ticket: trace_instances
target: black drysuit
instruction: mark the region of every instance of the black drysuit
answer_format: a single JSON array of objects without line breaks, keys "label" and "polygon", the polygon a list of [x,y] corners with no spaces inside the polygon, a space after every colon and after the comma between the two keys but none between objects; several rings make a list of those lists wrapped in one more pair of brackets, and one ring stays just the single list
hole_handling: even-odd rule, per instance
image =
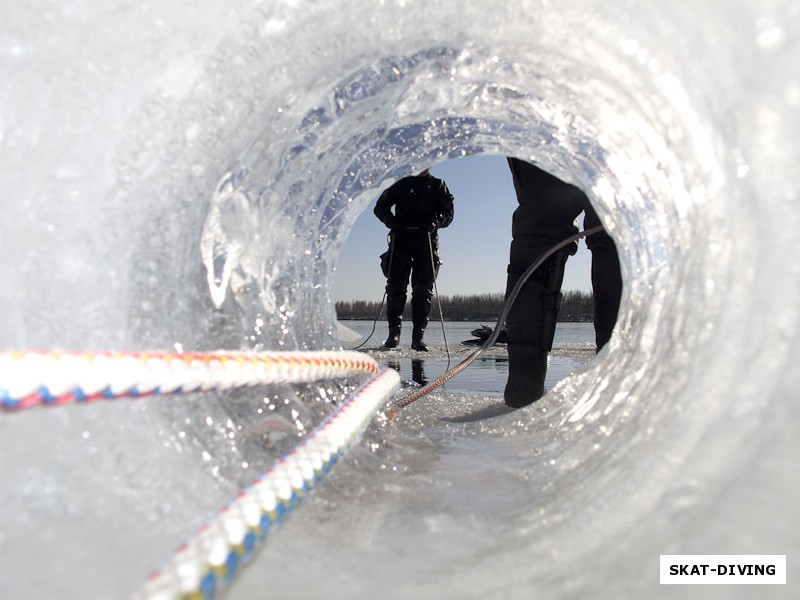
[{"label": "black drysuit", "polygon": [[387,318],[389,326],[399,329],[406,300],[406,293],[410,278],[412,289],[412,318],[415,332],[422,333],[427,325],[436,274],[441,263],[438,250],[439,246],[437,229],[446,227],[452,222],[454,215],[454,199],[445,182],[428,174],[409,176],[398,181],[382,193],[375,206],[374,213],[391,231],[390,248],[384,259],[384,273],[387,277]]},{"label": "black drysuit", "polygon": [[[508,295],[524,271],[552,246],[578,232],[574,220],[585,210],[584,228],[589,229],[600,224],[599,218],[582,190],[525,161],[508,158],[519,205],[512,218],[512,239],[506,293]],[[578,244],[573,244],[552,257],[534,273],[522,289],[506,320],[509,352],[509,384],[506,389],[506,402],[513,405],[529,403],[544,394],[543,382],[546,369],[546,352],[551,349],[560,302],[564,268],[568,256],[576,252]],[[596,344],[598,351],[609,341],[617,319],[622,287],[618,254],[613,240],[604,230],[587,238],[586,243],[592,254],[592,284],[594,297]]]}]

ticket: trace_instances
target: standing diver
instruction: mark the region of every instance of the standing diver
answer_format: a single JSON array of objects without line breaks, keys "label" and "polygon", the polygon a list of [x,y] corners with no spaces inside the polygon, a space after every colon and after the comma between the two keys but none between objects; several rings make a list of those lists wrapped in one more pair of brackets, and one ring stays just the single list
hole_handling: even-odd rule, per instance
[{"label": "standing diver", "polygon": [[[523,286],[506,319],[509,361],[509,374],[504,393],[505,403],[512,407],[522,407],[539,399],[545,392],[544,382],[547,369],[547,356],[552,347],[561,299],[561,287],[567,258],[578,250],[576,242],[558,252],[546,261]],[[512,217],[512,239],[506,291],[507,297],[529,265],[553,245],[577,233],[575,220],[581,212],[585,212],[584,225],[586,230],[601,224],[584,191],[527,162],[513,157],[508,160],[519,205]],[[587,238],[587,246],[592,253],[591,277],[594,301],[594,324],[597,352],[610,340],[617,319],[622,289],[621,269],[614,240],[604,230]]]},{"label": "standing diver", "polygon": [[438,229],[449,226],[454,216],[454,199],[445,182],[431,175],[430,168],[426,168],[417,175],[406,177],[396,182],[382,193],[375,206],[374,213],[379,220],[390,229],[390,248],[382,257],[382,268],[387,280],[387,317],[389,332],[384,347],[393,348],[399,344],[403,312],[406,302],[409,279],[412,287],[411,303],[413,327],[411,348],[418,351],[428,351],[428,347],[422,339],[427,325],[435,279],[441,262],[438,251]]}]

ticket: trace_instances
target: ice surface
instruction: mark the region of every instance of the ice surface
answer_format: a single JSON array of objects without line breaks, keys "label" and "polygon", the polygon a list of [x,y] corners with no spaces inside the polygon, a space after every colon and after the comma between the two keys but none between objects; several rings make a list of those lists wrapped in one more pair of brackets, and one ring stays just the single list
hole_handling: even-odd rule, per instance
[{"label": "ice surface", "polygon": [[[620,2],[504,2],[331,0],[105,2],[5,3],[0,12],[0,176],[4,194],[0,222],[0,343],[2,349],[318,349],[339,347],[330,292],[340,249],[356,217],[389,182],[440,160],[476,153],[529,157],[586,189],[621,250],[625,287],[618,332],[593,366],[566,381],[533,408],[477,422],[455,423],[440,417],[475,410],[475,397],[440,393],[414,405],[395,422],[374,429],[241,574],[229,597],[409,598],[750,597],[747,587],[661,588],[657,573],[659,554],[788,554],[788,586],[758,589],[762,598],[797,596],[800,502],[797,392],[800,387],[800,273],[797,198],[800,4],[794,1]],[[0,597],[125,597],[214,511],[327,413],[353,381],[245,393],[2,414]]]}]

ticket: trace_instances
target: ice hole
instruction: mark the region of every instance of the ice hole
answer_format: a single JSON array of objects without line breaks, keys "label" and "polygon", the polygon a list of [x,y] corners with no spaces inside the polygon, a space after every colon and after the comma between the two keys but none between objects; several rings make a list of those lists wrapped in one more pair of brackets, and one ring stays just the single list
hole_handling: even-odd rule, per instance
[{"label": "ice hole", "polygon": [[[425,384],[442,374],[448,368],[448,353],[452,367],[476,346],[467,343],[478,339],[470,332],[484,325],[494,327],[501,311],[489,312],[482,310],[480,319],[468,305],[457,311],[446,303],[455,296],[490,295],[503,299],[510,241],[512,216],[518,205],[506,157],[478,154],[432,164],[432,174],[444,180],[455,197],[455,219],[450,226],[439,231],[442,265],[437,280],[426,337],[431,348],[428,354],[421,355],[409,350],[411,325],[410,316],[411,285],[407,291],[405,322],[400,347],[389,353],[377,350],[386,336],[385,280],[376,257],[387,248],[387,229],[373,214],[374,202],[383,190],[378,190],[365,209],[356,219],[338,258],[333,289],[334,301],[348,309],[360,302],[369,302],[368,306],[359,307],[359,321],[343,323],[361,336],[356,338],[350,331],[341,334],[342,347],[368,349],[377,360],[390,361],[410,383]],[[566,302],[561,311],[562,324],[556,330],[556,351],[551,357],[547,389],[594,358],[594,329],[584,315],[578,315]],[[448,387],[473,392],[501,392],[507,374],[507,355],[499,344],[469,371],[455,378]],[[567,263],[562,292],[591,295],[591,256],[582,239],[575,254]],[[445,332],[440,321],[438,295],[444,304]],[[582,228],[582,212],[575,222]],[[594,307],[588,302],[589,315]]]},{"label": "ice hole", "polygon": [[[443,422],[440,409],[464,405],[467,395],[444,393],[386,431],[378,427],[241,574],[229,596],[383,597],[396,598],[575,596],[652,597],[668,594],[654,576],[660,554],[785,554],[796,572],[797,479],[800,273],[796,263],[798,131],[798,16],[793,2],[632,3],[442,2],[435,7],[412,2],[201,2],[192,10],[169,0],[140,6],[120,0],[41,9],[37,3],[8,3],[2,21],[4,90],[0,121],[0,159],[4,196],[0,227],[0,344],[4,350],[281,349],[338,348],[331,290],[345,234],[385,182],[439,161],[470,155],[530,155],[591,193],[620,248],[626,285],[622,313],[606,357],[557,387],[542,404],[523,414],[476,424]],[[269,390],[257,398],[216,398],[182,404],[113,403],[29,412],[4,418],[0,597],[125,597],[272,455],[262,439],[246,444],[250,403],[313,412],[325,408],[318,388]],[[786,595],[783,586],[772,586],[763,597]]]}]

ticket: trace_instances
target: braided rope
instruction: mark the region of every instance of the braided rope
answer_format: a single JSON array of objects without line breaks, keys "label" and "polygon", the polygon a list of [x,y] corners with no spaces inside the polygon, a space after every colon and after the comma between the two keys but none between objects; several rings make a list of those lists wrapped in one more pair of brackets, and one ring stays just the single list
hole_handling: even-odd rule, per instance
[{"label": "braided rope", "polygon": [[271,530],[279,526],[285,517],[326,474],[357,440],[366,428],[372,416],[398,388],[400,379],[398,373],[392,369],[386,369],[361,386],[343,405],[293,450],[248,487],[241,491],[235,500],[223,508],[189,541],[177,549],[168,565],[151,575],[136,600],[165,600],[169,598],[212,598],[219,589],[234,578],[241,564],[251,557],[258,544],[264,542]]},{"label": "braided rope", "polygon": [[223,390],[260,385],[297,383],[343,377],[358,372],[373,374],[379,371],[377,362],[365,354],[345,351],[317,352],[273,352],[251,353],[242,352],[168,353],[152,352],[130,353],[117,352],[83,353],[10,352],[0,353],[0,411],[14,411],[39,406],[51,406],[95,401],[99,399],[136,398],[150,396],[187,394],[200,391]]}]

